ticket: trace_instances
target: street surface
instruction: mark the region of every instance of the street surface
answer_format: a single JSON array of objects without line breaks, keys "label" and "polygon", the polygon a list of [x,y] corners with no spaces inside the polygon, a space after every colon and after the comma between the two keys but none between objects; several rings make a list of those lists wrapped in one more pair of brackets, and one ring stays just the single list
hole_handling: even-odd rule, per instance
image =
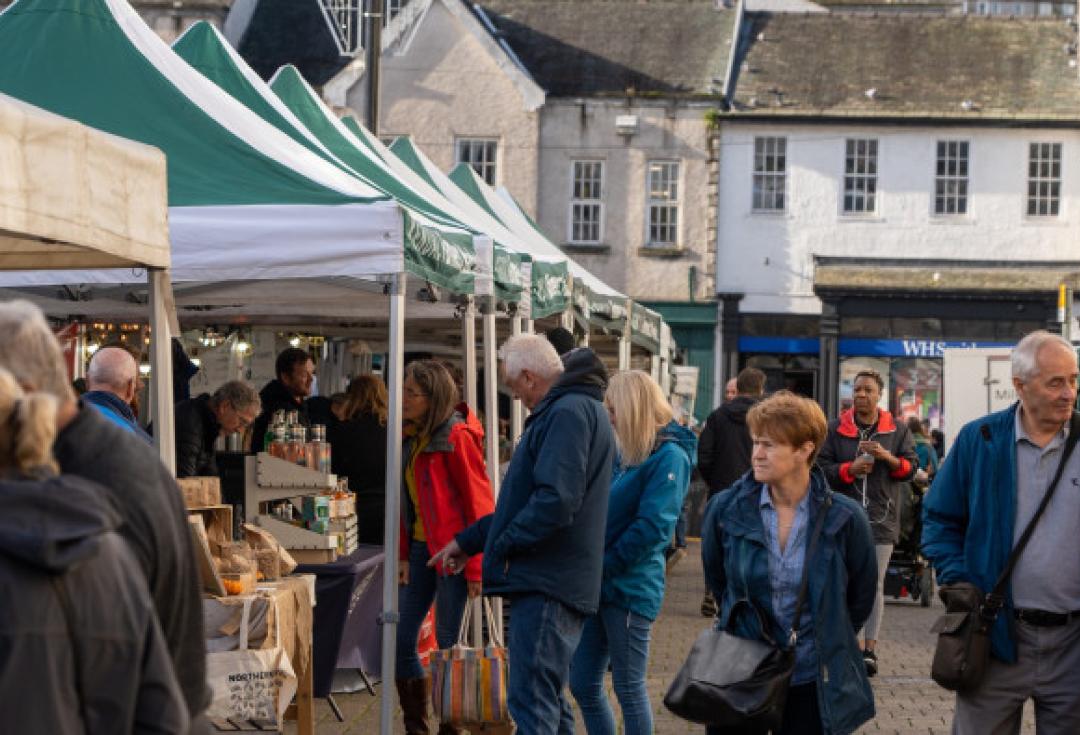
[{"label": "street surface", "polygon": [[[950,732],[953,696],[933,683],[928,674],[935,639],[927,632],[941,609],[940,602],[930,609],[907,603],[887,605],[879,651],[881,673],[871,680],[875,689],[878,717],[859,731],[860,735],[945,735]],[[698,612],[704,588],[697,542],[691,542],[688,556],[671,572],[663,610],[654,627],[648,680],[655,717],[655,732],[660,735],[703,732],[703,728],[675,718],[663,707],[662,698],[666,687],[681,664],[698,631],[707,623]],[[335,695],[346,719],[345,723],[338,723],[324,700],[316,703],[317,733],[324,734],[372,735],[378,732],[379,700],[365,693]],[[1034,720],[1030,709],[1025,713],[1023,733],[1034,733]],[[399,719],[395,724],[395,734],[404,732]],[[585,733],[579,717],[577,733]],[[296,733],[291,724],[285,732]]]}]

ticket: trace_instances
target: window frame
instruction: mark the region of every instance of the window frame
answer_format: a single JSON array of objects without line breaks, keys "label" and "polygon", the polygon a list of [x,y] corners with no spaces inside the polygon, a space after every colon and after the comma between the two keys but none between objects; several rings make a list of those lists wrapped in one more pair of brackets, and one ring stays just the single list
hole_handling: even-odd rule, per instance
[{"label": "window frame", "polygon": [[[788,195],[787,188],[787,136],[777,135],[755,136],[753,140],[751,194],[751,212],[755,214],[783,214],[787,212]],[[775,158],[782,155],[783,169],[766,169],[758,171],[758,165],[759,154],[758,149],[759,142],[765,144],[765,150],[762,154],[766,162],[769,154],[766,146],[770,140],[774,145],[772,156]],[[766,207],[758,206],[758,189],[759,177],[762,182],[779,180],[781,184],[778,192],[774,187],[766,194],[763,186],[762,190],[762,197],[772,196],[774,204],[778,195],[781,206]],[[782,152],[777,153],[777,144],[783,148]]]},{"label": "window frame", "polygon": [[[569,175],[569,187],[567,233],[567,243],[573,245],[594,246],[603,244],[605,231],[605,213],[604,198],[606,190],[606,161],[601,158],[575,158],[570,160]],[[599,197],[586,199],[575,197],[577,178],[577,168],[578,164],[594,164],[599,166],[598,184],[599,188]],[[593,240],[575,238],[575,210],[576,206],[597,206],[597,238]]]},{"label": "window frame", "polygon": [[[681,159],[658,158],[647,160],[645,174],[645,248],[661,250],[681,248],[681,228],[682,224],[681,205],[683,167]],[[674,186],[675,198],[653,199],[652,177],[654,165],[675,166],[675,175],[668,177],[668,183]],[[673,239],[669,241],[653,240],[652,235],[654,225],[652,216],[654,207],[675,211],[674,223],[666,223],[655,226],[673,229]]]},{"label": "window frame", "polygon": [[[1063,141],[1034,140],[1027,143],[1027,165],[1026,188],[1023,211],[1026,219],[1038,221],[1042,221],[1061,218],[1064,199],[1062,195],[1064,167],[1064,145]],[[1056,194],[1049,194],[1047,200],[1051,206],[1056,205],[1056,211],[1044,213],[1031,212],[1033,202],[1038,210],[1038,205],[1042,200],[1041,194],[1036,193],[1033,201],[1031,192],[1033,184],[1037,186],[1045,182],[1052,187],[1056,183],[1057,189]],[[1057,164],[1057,176],[1045,178],[1039,175],[1032,177],[1032,165],[1046,163]],[[1033,149],[1039,147],[1041,154],[1043,146],[1048,146],[1052,153],[1056,147],[1056,159],[1033,158]]]},{"label": "window frame", "polygon": [[[971,216],[971,201],[972,197],[971,184],[971,157],[972,144],[971,140],[958,138],[954,139],[944,138],[934,140],[933,157],[934,165],[930,198],[930,212],[932,217],[942,219],[966,218]],[[966,167],[966,172],[963,176],[950,174],[938,175],[938,168],[941,158],[938,153],[938,146],[954,144],[965,146],[966,150],[963,160]],[[964,185],[963,201],[964,205],[964,211],[949,212],[945,211],[938,211],[938,200],[939,196],[937,188],[939,180],[947,182],[955,182],[962,181]],[[950,195],[946,193],[941,195],[946,201]],[[950,161],[948,150],[946,150],[946,162]],[[961,160],[958,156],[957,161]]]},{"label": "window frame", "polygon": [[[879,216],[881,195],[878,185],[880,177],[880,158],[881,146],[879,137],[845,137],[844,142],[844,150],[841,174],[841,187],[839,199],[839,207],[841,215],[846,218],[871,218]],[[874,207],[867,209],[847,209],[847,199],[849,195],[848,180],[849,176],[856,182],[873,182],[873,192],[867,187],[862,187],[861,194],[864,200],[871,197]],[[855,144],[855,161],[858,162],[858,156],[857,145],[860,141],[867,144],[866,161],[873,161],[873,174],[855,171],[849,174],[848,169],[849,146]],[[858,191],[853,189],[852,197],[860,195]],[[873,148],[872,160],[869,152],[870,143]]]},{"label": "window frame", "polygon": [[[500,175],[499,158],[499,139],[495,137],[461,136],[455,138],[454,147],[455,164],[465,163],[476,171],[480,178],[493,187],[499,186]],[[478,144],[486,146],[490,145],[494,154],[492,160],[484,160],[479,162],[482,167],[490,166],[492,170],[492,178],[490,181],[482,170],[478,170],[475,162],[471,160],[462,160],[462,150],[464,145],[470,146],[470,151]],[[487,152],[485,149],[485,157]]]}]

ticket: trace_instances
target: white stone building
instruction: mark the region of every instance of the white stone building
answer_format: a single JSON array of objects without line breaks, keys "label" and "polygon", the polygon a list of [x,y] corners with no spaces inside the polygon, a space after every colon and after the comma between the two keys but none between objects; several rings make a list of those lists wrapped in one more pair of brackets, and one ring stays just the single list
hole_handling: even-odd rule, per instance
[{"label": "white stone building", "polygon": [[720,118],[720,178],[716,285],[722,313],[717,352],[721,371],[729,375],[750,364],[767,370],[773,387],[789,387],[816,396],[831,415],[847,398],[847,376],[858,367],[874,367],[886,376],[888,403],[898,414],[940,420],[940,349],[950,343],[1010,344],[1031,329],[1056,325],[1057,286],[1080,267],[1080,170],[1071,164],[1080,154],[1080,90],[1072,28],[1059,21],[827,14],[796,16],[747,13],[728,89],[730,108]]}]

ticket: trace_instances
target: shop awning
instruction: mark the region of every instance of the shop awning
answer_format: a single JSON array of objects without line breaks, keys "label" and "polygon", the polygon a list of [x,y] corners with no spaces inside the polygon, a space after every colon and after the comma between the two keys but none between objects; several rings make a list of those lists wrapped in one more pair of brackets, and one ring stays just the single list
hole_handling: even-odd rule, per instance
[{"label": "shop awning", "polygon": [[0,269],[112,268],[130,266],[169,267],[165,157],[153,148],[111,136],[0,94]]}]

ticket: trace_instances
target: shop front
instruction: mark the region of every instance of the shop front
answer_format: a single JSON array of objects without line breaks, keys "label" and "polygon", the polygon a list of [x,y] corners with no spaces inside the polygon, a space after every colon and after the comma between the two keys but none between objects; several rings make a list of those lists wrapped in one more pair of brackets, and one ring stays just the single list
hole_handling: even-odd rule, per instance
[{"label": "shop front", "polygon": [[739,298],[722,298],[724,339],[722,361],[731,368],[729,377],[743,367],[757,367],[767,374],[767,391],[786,389],[817,399],[831,419],[850,406],[853,376],[861,369],[877,370],[885,382],[881,405],[900,417],[917,416],[938,429],[942,421],[942,353],[947,348],[1012,346],[1025,334],[1038,329],[1061,330],[1057,306],[1059,284],[1074,282],[1080,263],[976,263],[949,261],[881,260],[845,258],[816,258],[814,292],[821,301],[821,315],[738,313]]}]

